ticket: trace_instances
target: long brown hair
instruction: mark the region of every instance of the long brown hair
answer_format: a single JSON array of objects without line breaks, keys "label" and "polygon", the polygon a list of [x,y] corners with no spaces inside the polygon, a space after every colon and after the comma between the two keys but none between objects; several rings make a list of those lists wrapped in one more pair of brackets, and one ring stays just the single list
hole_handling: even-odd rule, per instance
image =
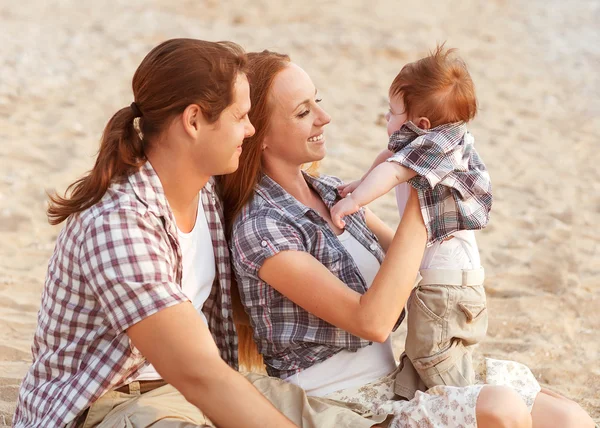
[{"label": "long brown hair", "polygon": [[[248,70],[247,75],[250,87],[251,109],[248,116],[255,129],[255,134],[244,140],[243,150],[240,159],[238,169],[233,173],[218,177],[219,190],[224,203],[224,213],[227,235],[231,235],[232,224],[242,209],[252,197],[256,186],[262,173],[261,157],[262,153],[262,144],[269,127],[272,114],[272,104],[269,100],[270,89],[277,74],[288,66],[290,59],[287,55],[265,50],[261,52],[248,53]],[[233,309],[239,340],[239,365],[247,370],[264,370],[263,362],[252,337],[253,333],[247,316],[239,300],[236,284],[232,288],[234,303]]]},{"label": "long brown hair", "polygon": [[252,52],[247,54],[248,62],[248,70],[247,74],[250,90],[251,109],[249,113],[249,118],[255,129],[255,134],[244,140],[243,149],[239,162],[239,167],[235,172],[218,178],[219,187],[223,200],[225,221],[228,234],[230,234],[233,221],[252,196],[262,172],[261,156],[262,152],[262,144],[270,125],[270,119],[272,115],[272,104],[269,100],[270,91],[276,75],[286,67],[291,62],[289,56],[266,50],[262,52]]},{"label": "long brown hair", "polygon": [[[122,108],[111,118],[104,129],[98,154],[93,169],[68,187],[63,198],[57,194],[49,195],[50,203],[47,212],[49,222],[54,225],[61,223],[72,214],[80,212],[94,205],[103,197],[112,181],[125,177],[135,171],[146,162],[146,149],[164,130],[177,114],[181,114],[189,104],[198,104],[208,122],[214,123],[223,111],[233,101],[233,89],[238,73],[246,73],[246,55],[241,47],[232,42],[213,42],[191,39],[171,39],[155,47],[142,61],[135,73],[132,82],[133,95],[136,106]],[[134,127],[134,119],[141,114],[138,123]],[[140,111],[133,113],[136,108]]]}]

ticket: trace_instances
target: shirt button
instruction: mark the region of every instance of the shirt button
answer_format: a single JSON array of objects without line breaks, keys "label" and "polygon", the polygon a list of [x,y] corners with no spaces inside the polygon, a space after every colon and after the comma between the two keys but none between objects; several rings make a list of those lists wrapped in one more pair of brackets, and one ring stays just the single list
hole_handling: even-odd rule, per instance
[{"label": "shirt button", "polygon": [[369,248],[374,251],[375,249],[376,251],[377,245],[375,243],[372,243]]},{"label": "shirt button", "polygon": [[267,243],[264,239],[262,242],[261,240],[261,245],[262,247],[266,247],[267,245]]}]

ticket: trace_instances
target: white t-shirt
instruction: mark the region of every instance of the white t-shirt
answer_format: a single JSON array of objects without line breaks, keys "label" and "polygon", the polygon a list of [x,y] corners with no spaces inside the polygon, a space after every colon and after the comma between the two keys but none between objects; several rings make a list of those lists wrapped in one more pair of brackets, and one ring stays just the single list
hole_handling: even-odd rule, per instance
[{"label": "white t-shirt", "polygon": [[[387,375],[397,368],[392,349],[391,336],[383,343],[374,343],[355,352],[347,351],[342,351],[322,362],[314,365],[285,379],[286,381],[297,385],[304,389],[309,396],[324,396],[333,392],[367,384],[383,376]],[[359,269],[369,288],[380,266],[377,259],[346,230],[338,238],[352,257]]]},{"label": "white t-shirt", "polygon": [[[425,250],[421,265],[421,269],[453,269],[457,270],[470,269],[477,269],[481,267],[480,257],[474,231],[471,230],[467,231],[460,231],[453,234],[454,238],[446,241],[436,242]],[[396,196],[399,213],[401,218],[403,214],[410,195],[410,185],[407,183],[400,183],[396,188]]]},{"label": "white t-shirt", "polygon": [[[216,273],[214,252],[210,233],[201,200],[200,199],[195,223],[191,232],[183,233],[178,229],[179,242],[182,253],[182,289],[184,293],[190,300],[206,324],[208,324],[205,316],[201,310],[211,291]],[[153,380],[162,378],[151,364],[141,371],[136,380]]]}]

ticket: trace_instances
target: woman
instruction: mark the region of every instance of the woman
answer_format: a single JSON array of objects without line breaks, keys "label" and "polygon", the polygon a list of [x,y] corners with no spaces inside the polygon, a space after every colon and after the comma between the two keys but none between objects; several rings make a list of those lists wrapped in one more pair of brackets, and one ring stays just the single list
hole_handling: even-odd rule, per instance
[{"label": "woman", "polygon": [[67,221],[58,239],[48,270],[33,345],[33,363],[21,386],[14,427],[208,426],[206,415],[220,426],[287,427],[294,426],[236,371],[237,365],[236,335],[231,314],[229,257],[221,222],[220,206],[210,176],[232,172],[237,168],[243,140],[255,132],[247,116],[250,106],[245,53],[236,44],[174,38],[154,48],[142,61],[132,80],[134,102],[115,113],[106,126],[93,170],[70,186],[70,197],[52,197],[48,215],[52,225]]},{"label": "woman", "polygon": [[333,177],[312,177],[301,169],[303,165],[321,160],[325,155],[324,128],[331,119],[320,106],[314,86],[307,74],[286,56],[266,52],[249,54],[249,76],[252,106],[250,118],[256,128],[256,134],[246,140],[239,170],[221,180],[232,256],[242,303],[250,317],[255,339],[269,374],[305,388],[310,395],[363,404],[364,409],[391,415],[392,426],[530,426],[575,427],[594,426],[590,418],[574,403],[553,393],[542,391],[527,368],[515,363],[492,361],[497,372],[509,367],[518,371],[519,379],[507,375],[502,381],[506,383],[517,380],[523,384],[518,392],[508,386],[476,385],[463,388],[435,387],[409,401],[394,401],[392,384],[396,367],[391,348],[390,333],[402,318],[403,309],[416,278],[426,239],[426,234],[414,193],[395,235],[368,210],[347,217],[345,231],[332,224],[328,211],[338,198],[336,188],[341,182]]}]

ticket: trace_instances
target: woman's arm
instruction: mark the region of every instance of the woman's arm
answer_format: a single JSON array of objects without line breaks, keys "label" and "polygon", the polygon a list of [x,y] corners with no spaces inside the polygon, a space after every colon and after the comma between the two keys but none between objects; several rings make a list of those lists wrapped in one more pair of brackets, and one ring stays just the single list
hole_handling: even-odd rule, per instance
[{"label": "woman's arm", "polygon": [[367,226],[376,236],[380,244],[386,253],[387,252],[392,241],[394,236],[394,231],[384,222],[378,217],[367,207],[365,207],[365,215]]},{"label": "woman's arm", "polygon": [[240,374],[231,368],[220,358],[218,350],[207,327],[191,303],[185,302],[162,310],[129,327],[127,333],[133,343],[156,369],[161,376],[183,394],[185,398],[200,409],[220,427],[294,427],[295,425],[284,416]]},{"label": "woman's arm", "polygon": [[418,198],[415,191],[411,189],[411,194],[405,212],[379,271],[368,291],[363,296],[349,288],[309,253],[298,251],[283,251],[267,259],[259,270],[259,277],[298,305],[314,315],[342,329],[367,340],[382,342],[386,340],[397,320],[413,288],[425,246],[427,236],[419,206]]}]

